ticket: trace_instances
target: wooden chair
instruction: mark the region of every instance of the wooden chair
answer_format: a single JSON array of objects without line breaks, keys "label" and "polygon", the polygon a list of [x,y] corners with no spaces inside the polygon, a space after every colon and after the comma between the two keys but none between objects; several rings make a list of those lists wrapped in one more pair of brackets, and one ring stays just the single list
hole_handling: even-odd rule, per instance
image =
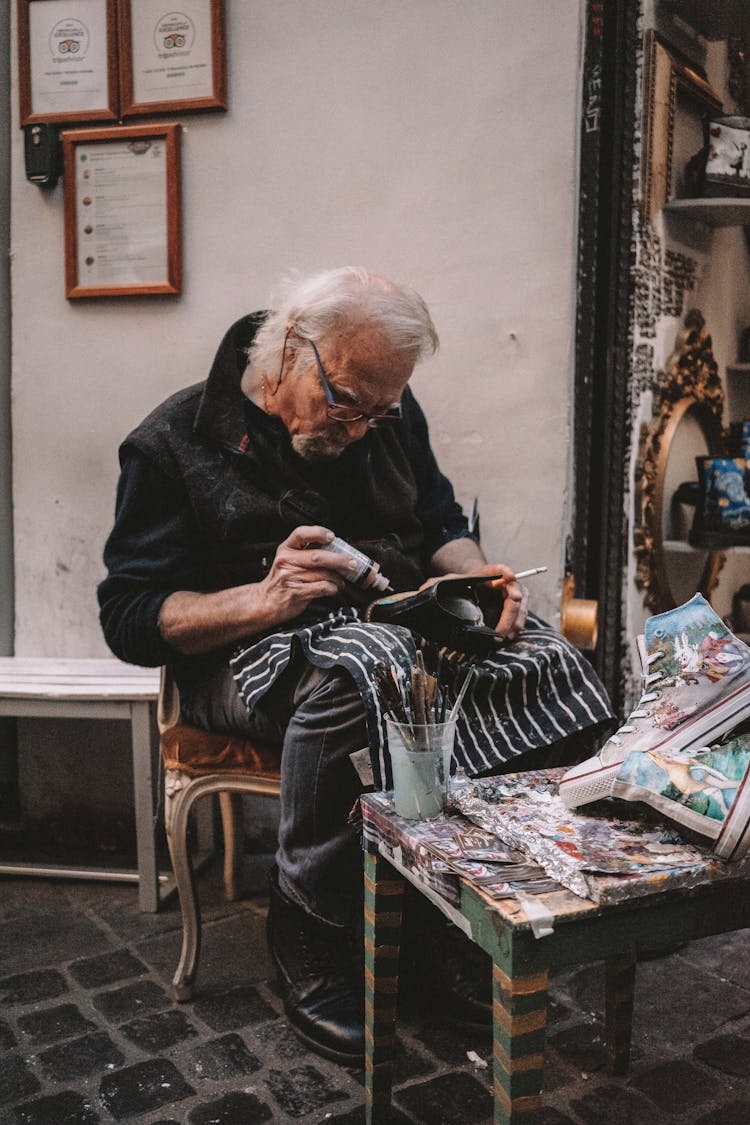
[{"label": "wooden chair", "polygon": [[225,852],[224,863],[224,882],[227,899],[234,902],[239,896],[237,877],[243,848],[242,811],[242,793],[248,793],[279,797],[281,745],[252,743],[240,736],[211,733],[180,722],[179,692],[169,670],[163,669],[157,715],[165,774],[165,827],[182,914],[183,936],[181,956],[173,981],[174,996],[179,1002],[191,999],[200,951],[201,939],[200,912],[195,889],[193,864],[188,843],[189,818],[195,803],[206,795],[219,794]]}]

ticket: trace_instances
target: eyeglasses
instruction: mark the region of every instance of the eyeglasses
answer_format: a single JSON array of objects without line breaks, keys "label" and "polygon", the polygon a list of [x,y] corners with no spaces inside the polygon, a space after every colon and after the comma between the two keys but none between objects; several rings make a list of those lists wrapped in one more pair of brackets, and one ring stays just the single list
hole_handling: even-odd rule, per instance
[{"label": "eyeglasses", "polygon": [[396,403],[383,413],[368,413],[355,406],[336,402],[327,377],[324,371],[316,345],[312,339],[306,338],[314,352],[320,381],[324,391],[327,403],[327,413],[330,418],[343,422],[355,422],[366,419],[368,428],[376,428],[383,427],[402,421],[402,411],[400,403]]}]

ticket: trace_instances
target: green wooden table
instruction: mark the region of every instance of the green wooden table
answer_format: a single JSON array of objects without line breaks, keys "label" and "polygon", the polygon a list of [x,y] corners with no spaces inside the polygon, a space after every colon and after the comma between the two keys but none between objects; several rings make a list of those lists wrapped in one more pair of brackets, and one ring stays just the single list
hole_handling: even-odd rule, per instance
[{"label": "green wooden table", "polygon": [[[541,1100],[549,973],[574,965],[604,959],[606,967],[606,1046],[611,1073],[622,1074],[628,1069],[636,962],[640,954],[658,951],[668,945],[750,926],[750,875],[707,860],[704,881],[684,889],[659,889],[665,881],[651,879],[654,889],[647,894],[633,885],[633,897],[602,906],[562,889],[533,897],[535,924],[517,899],[493,899],[464,879],[458,881],[456,906],[439,896],[402,857],[413,849],[409,823],[384,810],[382,793],[361,798],[366,828],[365,883],[366,1121],[375,1125],[389,1120],[391,1098],[401,921],[405,879],[413,883],[490,956],[493,964],[494,1122],[530,1125]],[[534,936],[545,913],[553,931],[545,937]]]}]

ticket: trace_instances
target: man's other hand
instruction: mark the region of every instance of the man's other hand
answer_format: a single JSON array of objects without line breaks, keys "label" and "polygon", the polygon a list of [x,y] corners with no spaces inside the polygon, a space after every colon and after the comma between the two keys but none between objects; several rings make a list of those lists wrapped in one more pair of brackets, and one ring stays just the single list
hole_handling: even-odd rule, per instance
[{"label": "man's other hand", "polygon": [[[504,600],[500,616],[495,626],[495,631],[511,640],[515,640],[522,631],[528,615],[528,603],[529,597],[527,588],[516,582],[513,570],[503,564],[481,564],[472,568],[471,574],[495,576],[502,579],[503,583],[499,588]],[[419,589],[424,589],[442,579],[467,577],[467,573],[453,572],[429,578]]]}]

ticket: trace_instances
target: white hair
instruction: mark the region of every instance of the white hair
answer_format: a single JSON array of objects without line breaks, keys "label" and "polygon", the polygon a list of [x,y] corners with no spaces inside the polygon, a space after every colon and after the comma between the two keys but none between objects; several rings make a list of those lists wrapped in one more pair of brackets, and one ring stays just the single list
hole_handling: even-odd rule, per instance
[{"label": "white hair", "polygon": [[[393,349],[413,353],[415,363],[436,351],[440,343],[425,301],[415,290],[401,286],[359,267],[342,267],[321,272],[306,278],[292,277],[283,282],[269,314],[259,329],[248,351],[249,360],[261,370],[270,371],[279,368],[289,328],[293,327],[298,338],[320,341],[332,330],[344,325],[375,322]],[[291,338],[286,346],[295,346]]]}]

